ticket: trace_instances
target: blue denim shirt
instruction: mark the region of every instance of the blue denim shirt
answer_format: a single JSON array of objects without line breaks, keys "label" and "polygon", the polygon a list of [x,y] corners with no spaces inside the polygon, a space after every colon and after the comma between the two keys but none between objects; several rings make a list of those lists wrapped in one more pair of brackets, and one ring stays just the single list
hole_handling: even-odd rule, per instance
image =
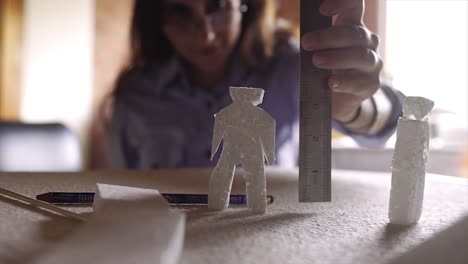
[{"label": "blue denim shirt", "polygon": [[[212,91],[208,92],[190,84],[179,59],[174,58],[165,66],[145,73],[134,71],[127,74],[120,83],[119,92],[115,93],[114,112],[109,132],[111,164],[113,168],[132,169],[198,167],[215,166],[220,153],[210,162],[211,143],[214,120],[214,114],[232,102],[229,93],[229,86],[250,87],[262,88],[266,91],[262,105],[258,105],[276,118],[276,148],[277,166],[296,166],[298,157],[299,77],[299,46],[297,41],[291,39],[277,44],[273,58],[253,69],[245,66],[237,55],[232,58],[229,76]],[[393,134],[397,120],[401,113],[401,95],[396,91],[388,87],[382,87],[393,103],[393,113],[385,129],[377,135],[372,136],[352,134],[337,122],[333,121],[333,127],[353,137],[359,144],[372,147],[381,145]]]}]

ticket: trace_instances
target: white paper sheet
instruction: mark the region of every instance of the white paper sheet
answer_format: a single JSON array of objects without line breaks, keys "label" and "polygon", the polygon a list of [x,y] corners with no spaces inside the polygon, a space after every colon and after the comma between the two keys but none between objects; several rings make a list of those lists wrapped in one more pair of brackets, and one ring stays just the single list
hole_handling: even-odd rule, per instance
[{"label": "white paper sheet", "polygon": [[95,263],[104,264],[129,263],[159,263],[170,264],[177,263],[182,251],[185,228],[185,215],[176,211],[171,211],[168,204],[157,190],[137,188],[103,184],[98,184],[98,191],[95,197],[95,211],[91,219],[87,222],[68,239],[39,258],[34,264],[72,264]]}]

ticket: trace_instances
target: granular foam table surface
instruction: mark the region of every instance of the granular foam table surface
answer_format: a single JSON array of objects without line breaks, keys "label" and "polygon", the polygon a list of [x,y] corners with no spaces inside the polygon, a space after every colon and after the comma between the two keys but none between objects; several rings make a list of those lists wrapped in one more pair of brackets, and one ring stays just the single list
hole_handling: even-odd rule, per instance
[{"label": "granular foam table surface", "polygon": [[[427,174],[423,214],[419,222],[411,227],[399,227],[388,224],[388,203],[391,175],[387,173],[333,170],[332,175],[332,203],[298,203],[298,183],[297,170],[267,168],[267,183],[268,193],[274,196],[275,200],[265,215],[255,215],[245,208],[231,208],[222,212],[209,211],[205,206],[183,208],[187,213],[184,248],[180,263],[386,263],[411,250],[468,214],[467,179]],[[161,192],[184,193],[206,193],[211,169],[185,169],[181,170],[160,170],[144,172],[118,171],[99,171],[76,173],[0,173],[0,187],[32,197],[38,194],[55,191],[86,192],[95,192],[95,182],[102,182],[137,187],[156,188]],[[0,263],[23,263],[33,259],[48,248],[65,239],[78,228],[80,224],[0,196]],[[240,175],[235,176],[232,193],[244,193],[246,184]],[[92,208],[74,207],[69,209],[86,217],[92,214]]]}]

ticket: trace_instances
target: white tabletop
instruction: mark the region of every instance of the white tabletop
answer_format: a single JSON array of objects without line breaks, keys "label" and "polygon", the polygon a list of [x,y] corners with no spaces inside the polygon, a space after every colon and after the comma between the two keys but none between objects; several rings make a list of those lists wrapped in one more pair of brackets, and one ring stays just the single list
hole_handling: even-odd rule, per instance
[{"label": "white tabletop", "polygon": [[[414,248],[468,213],[467,179],[427,174],[423,214],[418,224],[404,228],[389,225],[387,216],[390,181],[390,174],[352,171],[332,171],[332,203],[298,203],[297,172],[293,170],[268,169],[267,174],[268,193],[275,197],[275,203],[269,206],[266,215],[254,215],[245,209],[231,208],[223,212],[212,212],[201,206],[188,210],[184,251],[180,263],[384,263]],[[109,183],[140,187],[154,187],[164,192],[206,193],[210,170],[171,170],[147,172],[87,172],[72,174],[68,173],[0,174],[0,186],[32,197],[41,193],[55,191],[94,191],[96,181]],[[64,239],[80,225],[76,223],[30,207],[0,196],[0,263],[22,263],[35,257],[46,248]],[[245,187],[242,177],[236,177],[233,186],[233,193],[242,193]],[[90,208],[70,208],[85,215],[92,213]]]}]

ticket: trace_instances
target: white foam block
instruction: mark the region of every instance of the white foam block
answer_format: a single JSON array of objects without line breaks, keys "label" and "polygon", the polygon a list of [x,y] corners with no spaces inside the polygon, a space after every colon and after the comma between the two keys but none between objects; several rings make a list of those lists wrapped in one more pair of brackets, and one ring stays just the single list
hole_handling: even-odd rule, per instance
[{"label": "white foam block", "polygon": [[42,264],[59,264],[68,263],[72,264],[95,263],[105,264],[122,263],[158,263],[173,264],[178,263],[179,258],[182,251],[185,227],[185,215],[179,212],[171,211],[167,203],[157,190],[142,189],[102,184],[98,184],[98,191],[95,198],[96,203],[95,212],[92,217],[84,226],[65,241],[33,263]]},{"label": "white foam block", "polygon": [[[405,101],[404,111],[404,116],[398,120],[397,133],[397,141],[395,147],[392,163],[392,177],[389,208],[389,222],[395,224],[408,225],[416,223],[421,216],[424,196],[425,174],[425,166],[427,159],[427,155],[429,144],[429,122],[425,115],[431,110],[427,106],[433,102],[423,98],[419,98],[411,97]],[[413,109],[410,104],[413,104]]]},{"label": "white foam block", "polygon": [[166,199],[155,189],[151,189],[139,188],[116,185],[97,183],[97,190],[93,204],[94,211],[100,214],[105,211],[109,211],[110,214],[115,213],[119,214],[127,211],[130,203],[134,206],[137,202],[138,204],[137,208],[131,210],[135,210],[139,207],[143,208],[146,207],[151,207],[153,211],[163,212],[168,211],[170,207]]},{"label": "white foam block", "polygon": [[215,115],[215,122],[213,136],[212,153],[212,159],[217,150],[222,139],[223,141],[223,149],[217,165],[213,171],[210,180],[209,186],[208,207],[214,209],[222,210],[228,207],[232,182],[236,165],[241,164],[245,172],[247,200],[249,208],[258,213],[266,213],[266,182],[264,170],[264,161],[266,157],[268,163],[272,164],[275,159],[275,121],[267,112],[256,106],[262,102],[264,91],[258,88],[230,87],[230,94],[234,102]]}]

